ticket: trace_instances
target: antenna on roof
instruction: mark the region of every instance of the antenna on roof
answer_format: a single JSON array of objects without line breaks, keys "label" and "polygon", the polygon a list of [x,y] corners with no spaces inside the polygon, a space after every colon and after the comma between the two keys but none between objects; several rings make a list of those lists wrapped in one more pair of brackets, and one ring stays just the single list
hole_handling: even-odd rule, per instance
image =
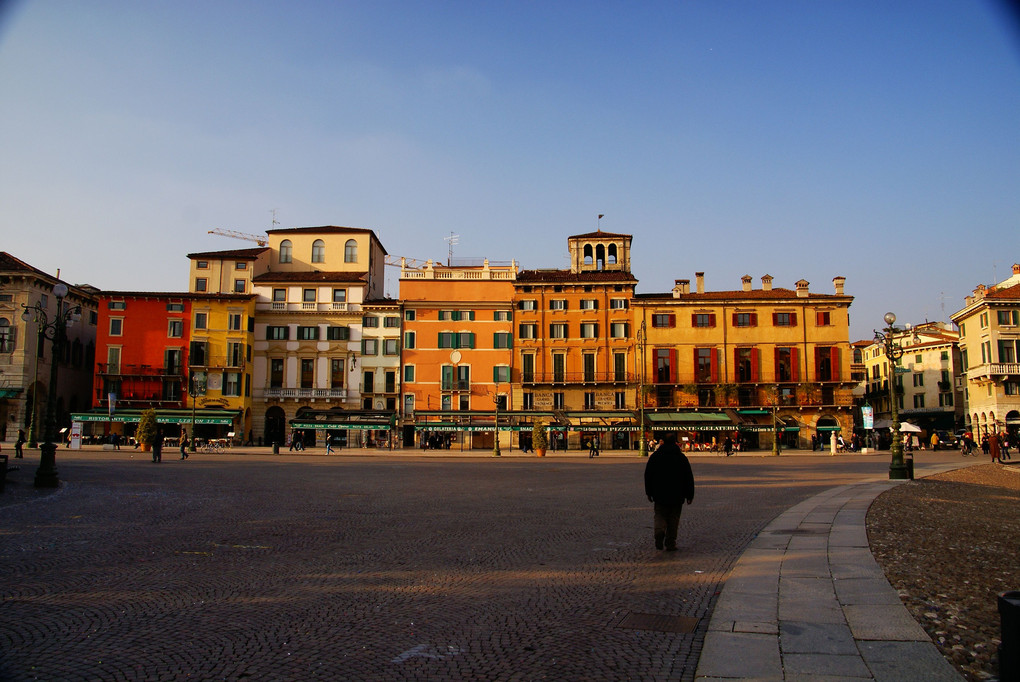
[{"label": "antenna on roof", "polygon": [[597,219],[597,231],[601,231],[600,228],[600,223],[601,219],[606,214],[598,214]]},{"label": "antenna on roof", "polygon": [[279,225],[280,223],[277,219],[277,213],[278,209],[274,208],[269,211],[272,215],[272,219],[271,224],[272,226]]},{"label": "antenna on roof", "polygon": [[448,237],[444,237],[444,240],[448,242],[449,246],[448,253],[448,261],[447,265],[452,266],[453,247],[459,243],[459,236],[451,231],[450,236]]}]

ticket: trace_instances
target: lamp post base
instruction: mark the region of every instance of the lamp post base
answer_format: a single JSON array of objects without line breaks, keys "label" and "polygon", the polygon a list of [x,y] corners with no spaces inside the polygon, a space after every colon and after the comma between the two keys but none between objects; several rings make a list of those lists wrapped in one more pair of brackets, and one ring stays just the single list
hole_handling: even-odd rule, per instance
[{"label": "lamp post base", "polygon": [[36,472],[34,482],[34,486],[38,488],[54,488],[59,486],[59,480],[58,473],[55,463],[55,458],[56,444],[52,443],[43,443],[40,448],[40,464]]},{"label": "lamp post base", "polygon": [[908,468],[905,463],[900,463],[896,464],[891,464],[889,471],[889,480],[905,480],[909,479],[909,475]]}]

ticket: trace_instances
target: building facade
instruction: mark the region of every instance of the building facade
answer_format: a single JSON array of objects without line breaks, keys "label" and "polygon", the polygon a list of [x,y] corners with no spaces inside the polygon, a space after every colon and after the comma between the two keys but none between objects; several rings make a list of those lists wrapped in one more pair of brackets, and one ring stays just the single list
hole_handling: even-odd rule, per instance
[{"label": "building facade", "polygon": [[965,307],[950,317],[959,328],[962,363],[965,371],[966,410],[965,427],[978,439],[991,433],[1009,433],[1014,439],[1020,431],[1020,265],[1013,264],[1011,277],[995,285],[980,285],[965,300]]}]

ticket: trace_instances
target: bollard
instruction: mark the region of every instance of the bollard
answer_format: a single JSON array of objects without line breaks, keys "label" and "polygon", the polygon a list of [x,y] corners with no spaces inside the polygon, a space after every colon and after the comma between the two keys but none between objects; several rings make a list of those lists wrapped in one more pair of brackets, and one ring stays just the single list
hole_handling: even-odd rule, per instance
[{"label": "bollard", "polygon": [[998,650],[999,658],[999,679],[1003,682],[1015,682],[1020,681],[1020,591],[1009,591],[998,595],[998,607],[1001,623],[1001,642]]},{"label": "bollard", "polygon": [[912,452],[906,452],[905,455],[905,460],[904,462],[907,470],[908,476],[908,480],[914,480],[914,461]]},{"label": "bollard", "polygon": [[274,441],[272,445],[272,454],[277,455],[279,454],[279,443],[275,441]]}]

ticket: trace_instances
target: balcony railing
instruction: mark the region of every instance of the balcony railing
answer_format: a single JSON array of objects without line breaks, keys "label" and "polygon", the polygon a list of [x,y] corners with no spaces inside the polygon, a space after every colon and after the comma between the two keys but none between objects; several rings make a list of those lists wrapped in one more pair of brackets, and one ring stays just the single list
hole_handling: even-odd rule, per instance
[{"label": "balcony railing", "polygon": [[139,376],[146,377],[169,376],[182,376],[184,373],[182,367],[178,366],[167,367],[155,365],[110,363],[97,363],[97,374],[107,376]]},{"label": "balcony railing", "polygon": [[361,308],[360,304],[344,302],[292,302],[270,301],[268,302],[261,302],[256,304],[256,311],[293,312],[334,312],[338,311],[349,312],[359,311]]},{"label": "balcony railing", "polygon": [[266,388],[264,391],[264,396],[270,398],[311,398],[336,399],[341,400],[346,399],[347,393],[347,388]]},{"label": "balcony railing", "polygon": [[244,358],[233,359],[224,356],[208,357],[203,359],[192,356],[189,360],[191,370],[200,369],[235,369],[240,370],[245,367],[245,362]]},{"label": "balcony railing", "polygon": [[521,372],[521,381],[525,384],[588,384],[611,383],[623,384],[636,382],[637,379],[635,373],[610,371],[581,372],[553,372]]},{"label": "balcony railing", "polygon": [[1020,375],[1020,363],[988,363],[974,367],[968,368],[967,373],[969,377],[976,378],[980,378],[996,376],[1001,376]]},{"label": "balcony railing", "polygon": [[446,391],[471,392],[471,382],[468,380],[450,380],[444,379],[441,383],[441,390]]}]

